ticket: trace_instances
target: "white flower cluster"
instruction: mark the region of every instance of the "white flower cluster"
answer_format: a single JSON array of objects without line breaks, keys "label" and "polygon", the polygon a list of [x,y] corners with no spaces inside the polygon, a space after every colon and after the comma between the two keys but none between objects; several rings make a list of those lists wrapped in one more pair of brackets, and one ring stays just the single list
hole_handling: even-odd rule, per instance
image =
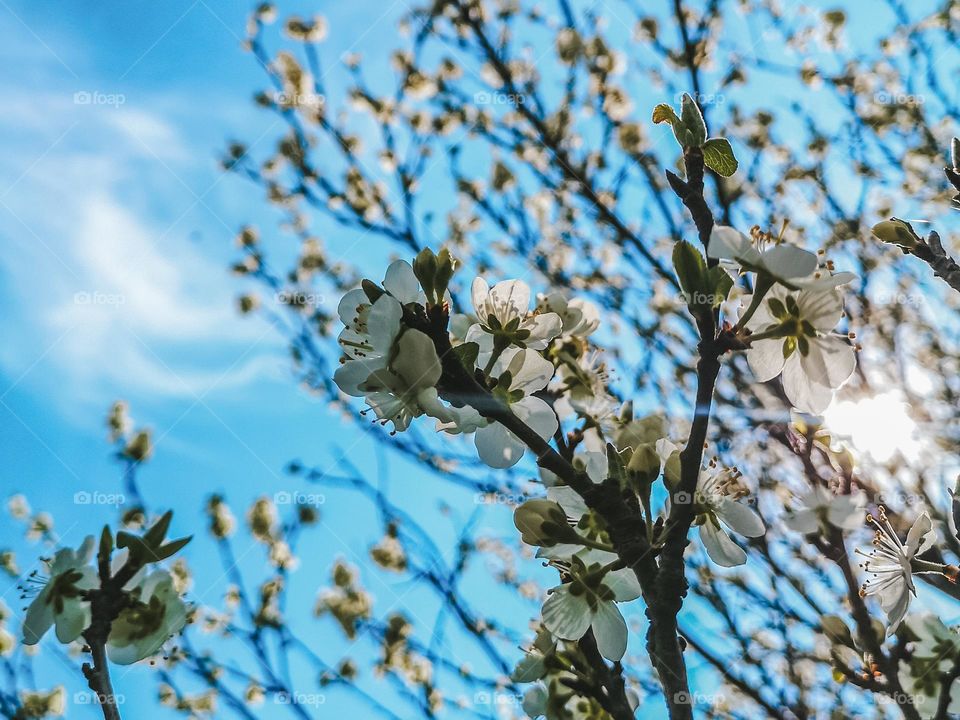
[{"label": "white flower cluster", "polygon": [[[633,419],[631,403],[623,404],[613,395],[602,354],[590,341],[600,325],[600,311],[590,302],[553,293],[534,300],[529,285],[518,279],[489,284],[480,277],[471,283],[472,314],[449,317],[448,272],[443,270],[445,260],[425,250],[412,265],[402,260],[391,263],[381,286],[368,281],[344,297],[338,311],[345,327],[338,338],[344,357],[334,380],[345,394],[363,397],[382,424],[392,423],[394,432],[404,431],[420,414],[435,418],[438,432],[473,435],[479,458],[492,468],[508,468],[519,462],[528,446],[504,421],[504,412],[549,444],[561,428],[575,429],[573,462],[593,483],[603,483],[609,476],[608,448],[614,447],[632,481],[649,488],[661,478],[673,489],[679,478],[679,448],[669,439],[665,420],[659,416]],[[542,610],[543,626],[553,641],[577,641],[590,629],[602,654],[610,660],[621,660],[627,647],[627,627],[617,604],[637,599],[641,589],[633,570],[622,567],[604,528],[577,493],[545,469],[541,474],[548,498],[529,500],[518,508],[514,517],[524,541],[561,572],[562,583],[551,590]],[[736,471],[712,466],[704,469],[694,497],[689,498],[707,555],[722,567],[746,563],[746,553],[728,533],[754,538],[764,533],[763,521],[745,500],[749,492]],[[669,513],[669,501],[659,508],[662,521]],[[474,384],[465,397],[461,383]]]},{"label": "white flower cluster", "polygon": [[165,541],[173,512],[167,512],[140,537],[122,530],[116,534],[116,546],[123,548],[114,555],[114,537],[108,528],[104,528],[94,568],[95,539],[88,535],[77,550],[66,548],[58,550],[52,559],[46,560],[47,573],[33,572],[23,586],[24,598],[32,596],[22,627],[24,645],[36,645],[52,626],[60,643],[70,644],[82,636],[87,644],[104,644],[108,659],[117,664],[132,664],[156,654],[167,639],[181,630],[187,622],[187,606],[181,598],[175,577],[165,569],[157,568],[148,571],[148,566],[170,557],[186,545],[191,537]]},{"label": "white flower cluster", "polygon": [[730,227],[718,226],[713,229],[707,251],[710,258],[732,261],[741,271],[754,273],[753,293],[745,299],[747,309],[737,326],[749,332],[748,362],[758,381],[765,382],[781,375],[785,394],[796,409],[811,414],[820,414],[828,407],[836,390],[852,375],[856,366],[855,353],[847,338],[832,333],[844,314],[842,300],[837,288],[856,278],[849,272],[834,273],[818,267],[817,255],[782,242],[782,236],[776,239],[755,231],[755,240]]},{"label": "white flower cluster", "polygon": [[[333,380],[345,394],[364,398],[382,423],[391,423],[395,433],[406,430],[413,419],[425,414],[437,420],[437,429],[452,434],[474,434],[479,457],[492,468],[508,468],[519,462],[526,448],[517,436],[500,423],[488,419],[469,403],[454,404],[439,397],[443,368],[435,340],[428,333],[432,303],[420,285],[431,285],[430,295],[449,308],[449,294],[429,279],[425,281],[421,254],[413,266],[399,259],[390,265],[381,287],[369,282],[343,296],[338,311],[344,327],[338,339],[344,356]],[[456,316],[450,325],[465,329],[459,338],[455,334],[443,338],[471,378],[481,375],[489,394],[546,441],[560,428],[558,414],[578,402],[584,407],[599,394],[607,406],[597,412],[608,413],[617,406],[607,394],[602,366],[589,366],[578,352],[560,357],[560,347],[571,338],[581,344],[600,325],[598,308],[584,300],[567,301],[559,295],[546,296],[531,310],[531,288],[519,279],[500,282],[491,287],[479,277],[472,286],[473,316]],[[569,390],[570,400],[558,407],[546,399],[558,400]],[[551,382],[565,387],[553,392],[547,390]]]}]

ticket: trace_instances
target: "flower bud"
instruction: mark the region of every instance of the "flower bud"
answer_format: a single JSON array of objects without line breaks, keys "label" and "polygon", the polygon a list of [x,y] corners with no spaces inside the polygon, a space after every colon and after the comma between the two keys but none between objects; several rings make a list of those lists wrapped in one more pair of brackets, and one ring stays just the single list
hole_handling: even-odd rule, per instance
[{"label": "flower bud", "polygon": [[436,296],[435,291],[435,279],[437,272],[438,264],[437,257],[430,248],[424,248],[415,258],[412,265],[415,276],[420,283],[429,301],[435,301]]},{"label": "flower bud", "polygon": [[659,474],[661,466],[661,460],[657,452],[655,443],[640,443],[636,448],[635,448],[628,464],[628,469],[634,473],[639,473],[648,477],[651,481],[656,478]]},{"label": "flower bud", "polygon": [[563,508],[556,502],[545,499],[533,499],[525,502],[516,509],[514,515],[514,524],[520,532],[522,541],[531,546],[551,547],[559,543],[578,543],[580,538],[570,526]]},{"label": "flower bud", "polygon": [[896,245],[906,250],[914,248],[921,241],[908,222],[894,218],[889,219],[891,220],[883,221],[873,226],[872,231],[875,237],[884,242]]},{"label": "flower bud", "polygon": [[373,282],[367,279],[363,279],[361,282],[361,286],[368,299],[371,304],[375,303],[385,292],[384,290]]}]

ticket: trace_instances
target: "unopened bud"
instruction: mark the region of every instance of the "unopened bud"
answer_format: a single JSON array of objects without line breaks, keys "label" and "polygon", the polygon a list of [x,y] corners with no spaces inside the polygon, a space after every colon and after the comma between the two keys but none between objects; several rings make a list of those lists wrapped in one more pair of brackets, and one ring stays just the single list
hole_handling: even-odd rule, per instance
[{"label": "unopened bud", "polygon": [[372,305],[374,303],[385,294],[384,290],[373,282],[367,279],[363,279],[361,282],[361,287]]},{"label": "unopened bud", "polygon": [[907,250],[916,247],[920,240],[908,222],[894,218],[889,219],[891,220],[883,221],[873,226],[872,231],[875,237],[884,242],[896,245]]}]

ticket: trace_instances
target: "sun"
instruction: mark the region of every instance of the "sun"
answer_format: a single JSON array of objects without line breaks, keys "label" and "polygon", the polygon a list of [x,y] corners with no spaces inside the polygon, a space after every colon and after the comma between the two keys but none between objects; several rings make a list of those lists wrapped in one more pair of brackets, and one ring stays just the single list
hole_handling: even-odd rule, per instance
[{"label": "sun", "polygon": [[917,425],[908,412],[909,408],[898,391],[891,391],[856,400],[835,402],[824,413],[824,425],[834,434],[849,439],[852,449],[861,455],[866,455],[878,462],[887,462],[898,452],[908,461],[917,460],[920,454],[921,444],[916,435]]}]

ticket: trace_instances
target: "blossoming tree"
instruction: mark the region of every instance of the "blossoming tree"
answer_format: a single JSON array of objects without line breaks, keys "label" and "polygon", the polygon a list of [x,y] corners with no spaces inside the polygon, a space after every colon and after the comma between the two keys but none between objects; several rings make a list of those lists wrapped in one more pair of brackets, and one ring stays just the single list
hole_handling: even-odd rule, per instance
[{"label": "blossoming tree", "polygon": [[[251,595],[238,575],[223,609],[185,606],[174,571],[146,567],[184,548],[185,540],[165,542],[169,514],[147,523],[148,507],[124,517],[146,533],[104,530],[94,564],[94,540],[56,553],[28,611],[21,641],[33,645],[53,626],[58,643],[80,642],[93,658],[83,670],[107,718],[117,717],[108,664],[143,661],[188,620],[243,637],[245,655],[227,662],[199,646],[189,625],[161,665],[164,704],[194,716],[212,712],[214,697],[225,698],[225,713],[257,718],[267,692],[290,698],[286,711],[311,718],[288,667],[296,661],[317,671],[320,688],[341,688],[369,711],[387,717],[676,718],[947,717],[960,712],[960,634],[949,625],[960,597],[956,442],[960,268],[941,236],[893,215],[923,214],[939,229],[950,224],[950,193],[960,189],[960,162],[949,152],[957,99],[944,87],[937,47],[958,37],[960,18],[952,2],[917,17],[899,2],[884,3],[892,28],[866,50],[844,44],[853,27],[842,10],[785,15],[775,3],[669,2],[662,9],[446,0],[410,12],[389,82],[366,74],[360,57],[343,58],[349,85],[344,94],[326,86],[323,19],[286,18],[281,24],[289,47],[271,54],[276,9],[264,3],[251,16],[247,44],[273,84],[257,101],[284,123],[276,154],[262,161],[240,142],[229,147],[224,166],[262,186],[299,245],[292,270],[273,267],[278,244],[245,227],[236,272],[270,289],[272,303],[252,291],[239,299],[242,312],[263,312],[284,330],[307,383],[392,455],[421,465],[406,494],[423,482],[507,500],[478,506],[500,530],[508,514],[516,531],[508,539],[465,522],[451,555],[435,540],[429,509],[413,515],[345,457],[335,473],[290,465],[290,475],[319,486],[351,489],[375,506],[384,527],[369,556],[385,572],[405,574],[423,585],[459,633],[455,653],[400,611],[380,615],[358,569],[338,562],[316,611],[335,620],[348,643],[370,642],[379,681],[364,677],[353,657],[330,656],[290,629],[282,609],[298,539],[317,520],[308,507],[283,520],[266,497],[249,509],[246,528],[267,549],[273,571]],[[831,428],[830,412],[894,389],[921,431],[918,438],[888,437],[889,449],[857,440],[859,428]],[[505,609],[462,587],[476,557],[496,559],[482,570],[519,600]],[[208,502],[209,529],[231,574],[234,518],[224,497]],[[126,429],[115,434],[132,476],[149,453]],[[176,686],[184,675],[202,683],[206,694],[192,697]],[[875,435],[889,419],[856,416]],[[768,107],[759,91],[794,98]]]}]

